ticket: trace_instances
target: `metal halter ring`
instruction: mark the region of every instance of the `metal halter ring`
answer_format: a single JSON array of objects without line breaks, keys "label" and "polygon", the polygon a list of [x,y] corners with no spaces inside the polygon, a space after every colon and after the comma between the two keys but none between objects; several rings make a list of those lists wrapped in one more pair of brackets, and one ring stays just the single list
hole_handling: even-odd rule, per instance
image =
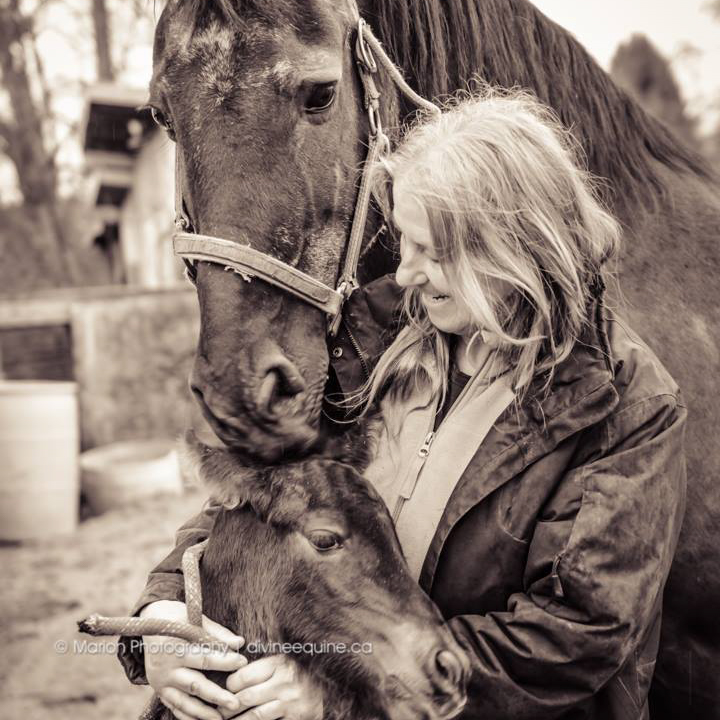
[{"label": "metal halter ring", "polygon": [[379,70],[373,54],[368,44],[365,39],[364,35],[366,23],[361,17],[358,22],[356,46],[356,58],[358,62],[363,65],[365,71],[370,74],[375,74]]}]

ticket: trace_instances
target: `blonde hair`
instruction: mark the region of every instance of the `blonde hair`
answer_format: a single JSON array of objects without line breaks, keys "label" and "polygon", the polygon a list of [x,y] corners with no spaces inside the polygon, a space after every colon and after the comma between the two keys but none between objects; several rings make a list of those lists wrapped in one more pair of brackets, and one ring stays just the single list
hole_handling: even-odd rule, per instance
[{"label": "blonde hair", "polygon": [[[440,116],[428,118],[411,129],[395,152],[374,167],[374,193],[388,219],[392,211],[392,184],[401,180],[427,212],[435,250],[451,285],[456,301],[465,306],[473,320],[476,332],[490,331],[497,341],[489,367],[506,369],[519,402],[535,377],[546,373],[544,388],[549,388],[555,366],[569,355],[587,318],[592,286],[603,264],[616,253],[620,235],[619,225],[597,200],[590,175],[580,167],[577,145],[549,109],[525,92],[484,88],[481,92],[452,101]],[[408,322],[382,357],[359,396],[368,406],[388,387],[392,393],[406,394],[413,385],[430,382],[434,394],[446,395],[449,357],[449,338],[432,325],[415,288],[405,293],[404,318]],[[512,291],[505,298],[493,296],[487,283],[494,278],[510,285]]]}]

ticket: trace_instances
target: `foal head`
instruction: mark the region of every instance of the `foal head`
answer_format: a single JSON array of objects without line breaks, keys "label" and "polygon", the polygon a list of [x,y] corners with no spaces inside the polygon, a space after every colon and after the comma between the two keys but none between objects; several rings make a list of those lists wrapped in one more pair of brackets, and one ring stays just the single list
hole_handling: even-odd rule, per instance
[{"label": "foal head", "polygon": [[203,560],[204,579],[225,584],[217,620],[230,624],[249,641],[254,638],[303,646],[296,660],[324,686],[333,718],[408,720],[454,717],[464,705],[468,662],[436,608],[409,574],[386,506],[366,480],[346,463],[320,458],[258,470],[240,469],[225,450],[202,448],[196,457],[201,477],[210,484],[212,494],[231,510],[221,511]]}]

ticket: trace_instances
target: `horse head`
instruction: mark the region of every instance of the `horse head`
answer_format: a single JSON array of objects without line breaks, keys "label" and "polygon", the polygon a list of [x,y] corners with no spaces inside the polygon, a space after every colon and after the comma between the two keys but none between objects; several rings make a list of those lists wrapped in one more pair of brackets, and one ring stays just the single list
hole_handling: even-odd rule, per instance
[{"label": "horse head", "polygon": [[[178,196],[195,233],[223,238],[239,246],[247,246],[286,263],[334,289],[343,259],[357,192],[358,169],[365,157],[369,124],[353,52],[358,20],[354,4],[286,0],[272,3],[249,0],[169,0],[157,25],[150,99],[156,118],[178,144]],[[201,334],[190,384],[208,422],[227,446],[270,462],[289,452],[307,450],[316,436],[328,366],[325,313],[261,280],[226,270],[222,263],[197,262],[195,279],[201,310]],[[383,113],[392,113],[394,93],[388,93]],[[370,219],[368,237],[379,225],[379,218]]]},{"label": "horse head", "polygon": [[203,612],[245,636],[251,657],[277,653],[279,644],[294,650],[296,659],[324,688],[329,718],[410,720],[453,717],[463,708],[469,667],[467,659],[435,607],[408,572],[387,507],[369,483],[346,462],[319,456],[292,463],[249,470],[224,449],[212,449],[191,440],[188,445],[199,476],[210,487],[211,495],[225,507],[218,516],[202,561]]}]

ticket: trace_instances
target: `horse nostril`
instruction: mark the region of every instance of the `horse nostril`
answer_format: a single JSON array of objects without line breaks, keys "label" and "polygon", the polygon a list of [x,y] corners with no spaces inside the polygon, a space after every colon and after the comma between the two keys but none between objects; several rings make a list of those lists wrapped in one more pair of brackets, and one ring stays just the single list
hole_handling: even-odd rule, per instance
[{"label": "horse nostril", "polygon": [[440,650],[435,657],[435,666],[439,675],[454,686],[458,686],[462,680],[463,670],[459,660],[450,650]]},{"label": "horse nostril", "polygon": [[256,400],[258,408],[269,412],[275,403],[279,381],[278,375],[275,370],[271,370],[264,377],[260,384]]},{"label": "horse nostril", "polygon": [[284,358],[277,358],[273,364],[265,368],[265,375],[261,379],[256,397],[257,407],[266,412],[272,412],[275,405],[279,400],[291,398],[301,393],[305,388],[305,382],[297,369],[292,362]]}]

